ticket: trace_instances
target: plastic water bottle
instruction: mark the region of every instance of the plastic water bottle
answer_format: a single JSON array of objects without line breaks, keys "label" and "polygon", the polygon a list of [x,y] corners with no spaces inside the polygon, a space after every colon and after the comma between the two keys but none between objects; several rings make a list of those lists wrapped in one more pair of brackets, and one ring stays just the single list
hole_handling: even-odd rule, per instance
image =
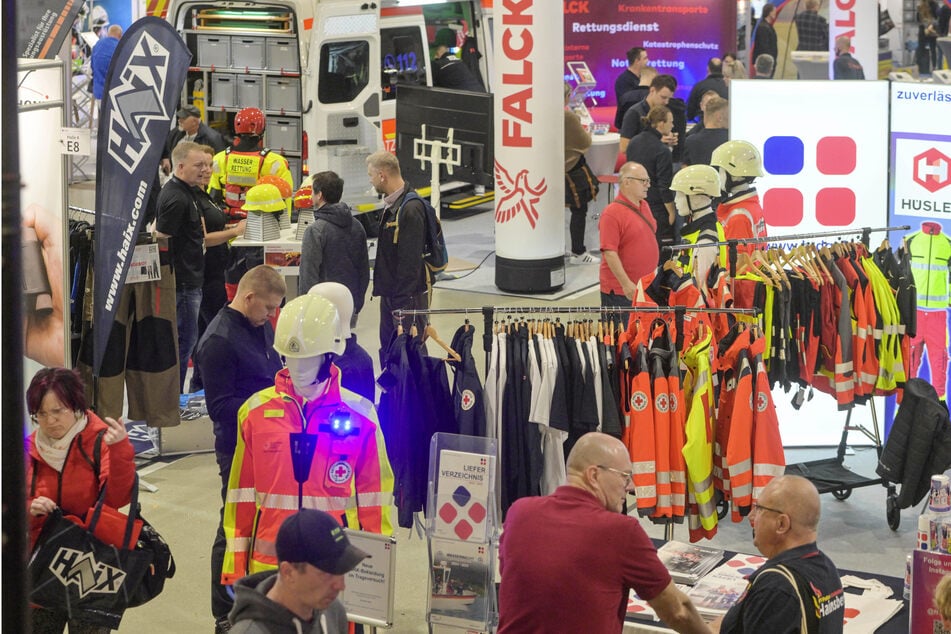
[{"label": "plastic water bottle", "polygon": [[951,522],[951,478],[942,474],[938,474],[931,477],[931,489],[928,507],[927,511],[919,518],[919,547],[921,547],[923,529],[927,520],[927,545],[924,549],[932,551],[948,550],[948,544],[945,524]]}]

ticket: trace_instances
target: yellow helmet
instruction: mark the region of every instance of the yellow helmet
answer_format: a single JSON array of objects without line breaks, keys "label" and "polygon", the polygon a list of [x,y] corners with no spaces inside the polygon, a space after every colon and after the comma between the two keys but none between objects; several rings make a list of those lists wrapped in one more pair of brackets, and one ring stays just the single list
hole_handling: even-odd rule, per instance
[{"label": "yellow helmet", "polygon": [[704,194],[711,196],[720,196],[720,181],[718,171],[709,165],[701,164],[687,166],[678,171],[674,176],[669,189],[673,191],[682,192],[689,195]]},{"label": "yellow helmet", "polygon": [[276,212],[285,210],[286,206],[285,202],[276,186],[271,184],[263,184],[253,186],[247,191],[243,208],[244,211]]},{"label": "yellow helmet", "polygon": [[710,164],[715,167],[721,167],[730,175],[736,177],[763,177],[762,160],[760,153],[754,145],[746,141],[740,140],[731,140],[722,144],[714,150]]},{"label": "yellow helmet", "polygon": [[327,353],[342,354],[346,348],[345,340],[341,337],[340,320],[337,309],[331,301],[319,295],[308,295],[298,296],[283,308],[278,319],[274,337],[274,349],[280,354],[289,358],[308,358]]}]

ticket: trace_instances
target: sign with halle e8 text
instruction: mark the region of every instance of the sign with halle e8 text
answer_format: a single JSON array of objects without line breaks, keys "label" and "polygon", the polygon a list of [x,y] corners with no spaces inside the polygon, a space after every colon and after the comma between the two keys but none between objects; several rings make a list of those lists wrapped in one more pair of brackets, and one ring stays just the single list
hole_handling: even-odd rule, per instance
[{"label": "sign with halle e8 text", "polygon": [[91,144],[90,130],[86,128],[70,128],[64,127],[61,132],[62,154],[87,156],[90,154]]}]

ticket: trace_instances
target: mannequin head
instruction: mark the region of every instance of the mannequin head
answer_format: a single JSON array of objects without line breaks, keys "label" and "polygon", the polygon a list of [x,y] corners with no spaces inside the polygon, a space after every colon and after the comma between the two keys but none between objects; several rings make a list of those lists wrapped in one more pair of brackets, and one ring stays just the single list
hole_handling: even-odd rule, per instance
[{"label": "mannequin head", "polygon": [[352,294],[345,285],[335,282],[324,282],[316,284],[309,289],[308,294],[322,297],[330,301],[338,312],[340,328],[338,335],[342,341],[351,338],[351,329],[356,327],[356,317],[353,313],[354,306]]},{"label": "mannequin head", "polygon": [[286,366],[295,389],[299,394],[309,401],[319,398],[326,390],[330,376],[330,367],[332,363],[332,355],[321,354],[313,357],[290,357],[286,359]]},{"label": "mannequin head", "polygon": [[278,319],[274,340],[274,349],[285,357],[290,377],[296,391],[307,400],[315,400],[327,390],[333,356],[342,353],[345,348],[344,340],[340,336],[340,320],[337,310],[331,302],[324,297],[308,294],[296,298],[287,304]]},{"label": "mannequin head", "polygon": [[670,189],[676,192],[675,199],[675,205],[679,216],[689,217],[698,212],[712,208],[712,197],[719,195],[720,189],[720,181],[717,171],[708,165],[699,164],[688,166],[678,171],[671,183]]},{"label": "mannequin head", "polygon": [[756,178],[763,176],[762,159],[759,150],[751,143],[741,140],[730,140],[717,147],[712,154],[710,165],[718,169],[721,181],[721,189],[726,195],[740,190],[753,190],[752,185]]}]

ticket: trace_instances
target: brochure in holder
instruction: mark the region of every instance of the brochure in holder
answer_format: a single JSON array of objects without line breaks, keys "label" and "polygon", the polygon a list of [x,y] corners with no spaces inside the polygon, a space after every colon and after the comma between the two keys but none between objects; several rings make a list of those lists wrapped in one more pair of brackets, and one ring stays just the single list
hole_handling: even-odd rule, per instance
[{"label": "brochure in holder", "polygon": [[426,523],[429,546],[430,576],[428,609],[429,621],[436,631],[455,632],[490,631],[497,621],[497,607],[494,584],[497,540],[499,532],[499,516],[496,489],[497,446],[495,439],[439,433],[433,436],[430,451],[429,494]]},{"label": "brochure in holder", "polygon": [[568,107],[580,117],[582,125],[589,129],[594,122],[585,104],[589,91],[596,87],[597,83],[591,71],[584,61],[579,60],[567,62],[570,79],[569,83],[575,84],[569,94]]}]

